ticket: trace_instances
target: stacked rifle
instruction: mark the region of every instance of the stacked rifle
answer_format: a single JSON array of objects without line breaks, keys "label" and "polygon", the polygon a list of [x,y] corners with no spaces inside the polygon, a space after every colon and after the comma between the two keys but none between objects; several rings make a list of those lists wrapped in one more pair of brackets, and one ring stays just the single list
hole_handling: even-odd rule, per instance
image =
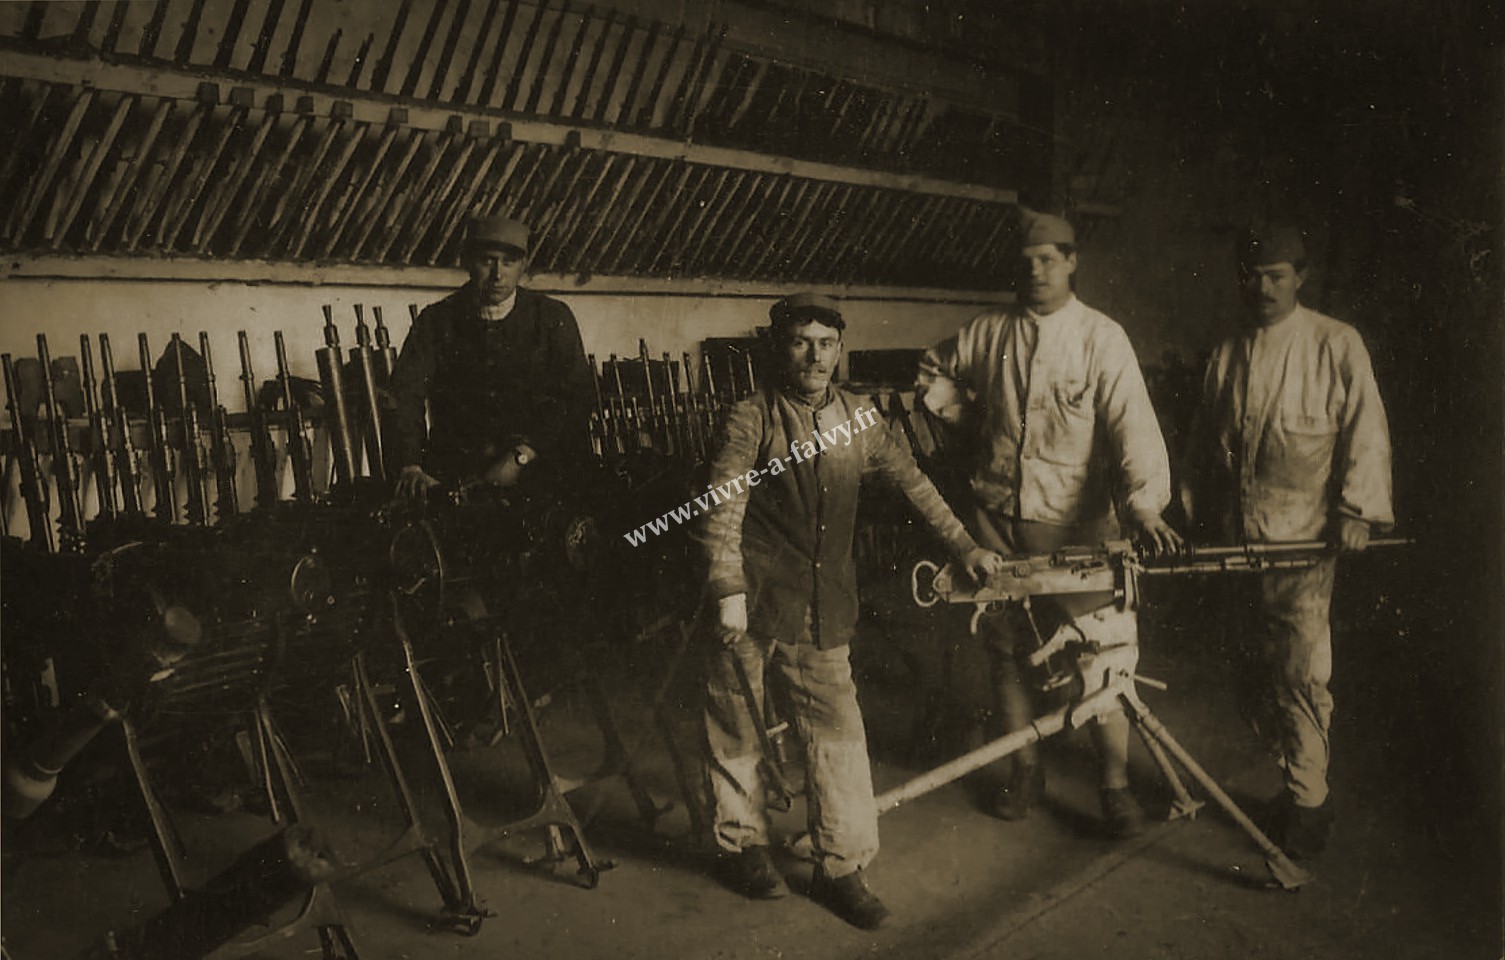
[{"label": "stacked rifle", "polygon": [[[199,333],[197,354],[174,332],[164,358],[155,365],[148,334],[137,335],[141,390],[124,390],[109,335],[98,335],[98,371],[91,337],[81,335],[78,358],[53,359],[46,335],[38,335],[36,361],[3,357],[9,432],[6,466],[7,509],[13,505],[10,490],[17,490],[25,512],[3,510],[6,535],[22,537],[45,552],[83,551],[92,526],[140,531],[143,520],[157,525],[215,526],[242,512],[237,470],[244,451],[252,460],[256,506],[265,507],[284,501],[284,477],[290,472],[292,498],[305,504],[366,478],[384,482],[381,397],[397,355],[379,308],[373,308],[374,330],[356,305],[355,345],[345,352],[329,307],[325,307],[325,346],[316,352],[322,408],[318,424],[311,423],[307,392],[292,373],[282,332],[275,332],[276,378],[265,386],[257,380],[247,332],[237,334],[245,414],[231,414],[220,397],[209,335]],[[314,437],[316,425],[328,439],[331,476],[320,477]]]},{"label": "stacked rifle", "polygon": [[692,373],[696,366],[687,352],[677,361],[667,351],[654,360],[645,341],[640,339],[638,359],[620,359],[615,353],[599,366],[595,354],[588,356],[595,388],[595,407],[588,420],[592,454],[599,460],[613,465],[637,458],[667,459],[689,467],[705,462],[712,453],[713,435],[724,408],[758,389],[750,353],[725,352],[720,358],[703,351],[698,380]]}]

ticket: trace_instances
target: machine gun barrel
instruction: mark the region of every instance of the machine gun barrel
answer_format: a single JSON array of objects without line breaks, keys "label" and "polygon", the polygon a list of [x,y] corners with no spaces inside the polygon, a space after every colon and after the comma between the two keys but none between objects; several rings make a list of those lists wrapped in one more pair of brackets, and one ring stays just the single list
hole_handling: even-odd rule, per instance
[{"label": "machine gun barrel", "polygon": [[377,354],[377,365],[380,376],[379,384],[384,387],[391,376],[397,359],[397,350],[392,345],[389,328],[384,324],[381,306],[372,306],[375,329],[375,339]]},{"label": "machine gun barrel", "polygon": [[80,336],[80,354],[81,376],[86,414],[89,422],[88,451],[101,516],[112,519],[117,515],[116,481],[109,451],[109,430],[101,404],[98,381],[95,374],[91,344],[86,333]]},{"label": "machine gun barrel", "polygon": [[31,542],[42,546],[50,552],[56,551],[56,542],[50,519],[50,504],[47,484],[41,468],[34,437],[20,403],[19,383],[11,355],[3,353],[0,357],[4,377],[12,428],[12,440],[20,467],[20,489],[27,510]]},{"label": "machine gun barrel", "polygon": [[258,505],[265,507],[275,503],[280,499],[277,478],[277,454],[265,413],[258,400],[256,380],[251,358],[247,334],[242,330],[237,334],[241,371],[241,378],[247,411],[250,418],[251,443],[250,447],[254,465]]},{"label": "machine gun barrel", "polygon": [[[1326,556],[1335,555],[1332,546],[1324,541],[1296,541],[1280,543],[1259,543],[1219,546],[1192,546],[1177,554],[1138,557],[1139,573],[1146,576],[1206,574],[1229,572],[1255,572],[1271,569],[1310,567]],[[1414,544],[1411,538],[1372,538],[1368,547],[1381,549]]]},{"label": "machine gun barrel", "polygon": [[174,472],[168,440],[165,416],[156,401],[150,346],[145,332],[138,334],[138,350],[145,383],[146,413],[148,428],[148,453],[156,499],[154,511],[157,518],[172,523],[177,522],[177,507],[174,489]]},{"label": "machine gun barrel", "polygon": [[650,424],[650,440],[657,440],[664,434],[664,420],[657,390],[654,384],[652,374],[652,363],[645,339],[639,339],[639,354],[643,371]]},{"label": "machine gun barrel", "polygon": [[111,345],[107,334],[101,333],[99,337],[101,368],[103,383],[103,406],[115,438],[112,450],[115,474],[118,478],[123,513],[142,514],[139,469],[128,413],[119,400],[117,378]]},{"label": "machine gun barrel", "polygon": [[57,483],[60,505],[60,525],[65,542],[76,542],[82,537],[84,524],[81,505],[77,465],[75,461],[67,418],[57,400],[54,380],[51,369],[51,360],[45,334],[37,334],[37,341],[44,393],[44,403],[51,430],[52,450],[52,469]]},{"label": "machine gun barrel", "polygon": [[[357,345],[351,352],[361,376],[362,398],[363,439],[366,455],[368,475],[379,480],[386,480],[381,416],[378,386],[378,355],[373,348],[370,330],[365,321],[363,309],[359,303],[354,308],[357,320],[356,334]],[[381,308],[373,307],[373,313],[379,317]]]},{"label": "machine gun barrel", "polygon": [[302,411],[293,394],[290,369],[287,359],[284,337],[281,331],[275,331],[274,340],[278,370],[278,380],[284,404],[289,455],[294,472],[296,498],[306,503],[314,501],[311,452]]},{"label": "machine gun barrel", "polygon": [[204,363],[210,407],[211,458],[216,480],[216,519],[222,520],[239,512],[238,491],[236,481],[237,457],[228,422],[228,413],[219,399],[208,333],[201,331],[199,335],[200,352]]},{"label": "machine gun barrel", "polygon": [[[320,381],[325,404],[326,429],[330,439],[337,482],[341,485],[348,485],[355,476],[355,456],[343,380],[343,351],[340,344],[338,330],[333,322],[331,305],[324,305],[322,309],[324,320],[323,330],[325,346],[315,351]],[[279,378],[285,365],[283,344],[278,338]],[[290,400],[291,395],[285,387],[285,398]]]},{"label": "machine gun barrel", "polygon": [[200,425],[197,407],[189,395],[183,359],[183,346],[180,334],[174,333],[171,339],[177,388],[182,439],[180,448],[182,466],[187,488],[186,518],[191,523],[203,525],[209,522],[209,500],[207,492],[207,473],[204,452],[201,444]]}]

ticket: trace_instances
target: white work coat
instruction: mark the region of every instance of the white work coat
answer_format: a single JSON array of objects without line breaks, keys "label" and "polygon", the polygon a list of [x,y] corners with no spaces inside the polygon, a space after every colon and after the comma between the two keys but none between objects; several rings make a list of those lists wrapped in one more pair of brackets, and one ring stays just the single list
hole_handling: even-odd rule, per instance
[{"label": "white work coat", "polygon": [[1390,445],[1387,420],[1369,358],[1359,333],[1351,326],[1300,305],[1292,314],[1271,326],[1252,329],[1226,340],[1212,353],[1205,375],[1202,406],[1192,432],[1186,492],[1190,511],[1219,534],[1251,542],[1308,540],[1322,537],[1335,513],[1361,519],[1382,530],[1392,525]]},{"label": "white work coat", "polygon": [[918,382],[928,409],[955,426],[972,416],[975,448],[971,485],[980,505],[1003,516],[1060,525],[1090,523],[1105,519],[1116,505],[1138,523],[1160,515],[1170,500],[1170,476],[1166,449],[1135,354],[1122,327],[1074,297],[1060,311],[1040,317],[1026,310],[992,311],[975,317],[951,337],[932,347],[923,358]]}]

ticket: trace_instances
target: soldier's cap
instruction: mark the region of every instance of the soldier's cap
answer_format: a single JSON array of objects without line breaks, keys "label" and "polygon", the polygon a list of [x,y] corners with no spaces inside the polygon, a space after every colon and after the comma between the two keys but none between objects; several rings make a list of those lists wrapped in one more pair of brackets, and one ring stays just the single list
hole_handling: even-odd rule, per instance
[{"label": "soldier's cap", "polygon": [[1240,234],[1237,247],[1237,255],[1240,264],[1246,266],[1266,266],[1284,262],[1296,265],[1305,262],[1306,252],[1301,231],[1290,224],[1259,224],[1250,227]]},{"label": "soldier's cap", "polygon": [[1021,217],[1019,236],[1020,248],[1049,244],[1061,244],[1074,245],[1076,241],[1074,229],[1068,221],[1061,217],[1020,207]]},{"label": "soldier's cap", "polygon": [[769,317],[776,327],[811,321],[817,321],[842,331],[845,325],[838,303],[834,298],[812,292],[802,292],[785,296],[770,307]]},{"label": "soldier's cap", "polygon": [[519,256],[527,256],[530,248],[530,231],[527,225],[517,220],[501,216],[474,217],[469,224],[466,236],[466,249],[500,249],[511,252]]}]

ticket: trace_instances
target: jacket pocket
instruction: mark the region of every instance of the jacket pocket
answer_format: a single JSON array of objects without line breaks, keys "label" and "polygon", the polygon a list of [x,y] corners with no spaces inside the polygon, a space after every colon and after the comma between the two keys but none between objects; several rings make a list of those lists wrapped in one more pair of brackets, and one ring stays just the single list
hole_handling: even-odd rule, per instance
[{"label": "jacket pocket", "polygon": [[1314,494],[1321,494],[1330,475],[1337,433],[1337,426],[1325,415],[1286,413],[1278,419],[1278,431],[1272,437],[1269,477],[1275,485]]},{"label": "jacket pocket", "polygon": [[1041,459],[1057,464],[1082,465],[1087,463],[1092,453],[1096,415],[1092,385],[1089,381],[1072,379],[1055,383],[1045,407],[1038,451]]}]

